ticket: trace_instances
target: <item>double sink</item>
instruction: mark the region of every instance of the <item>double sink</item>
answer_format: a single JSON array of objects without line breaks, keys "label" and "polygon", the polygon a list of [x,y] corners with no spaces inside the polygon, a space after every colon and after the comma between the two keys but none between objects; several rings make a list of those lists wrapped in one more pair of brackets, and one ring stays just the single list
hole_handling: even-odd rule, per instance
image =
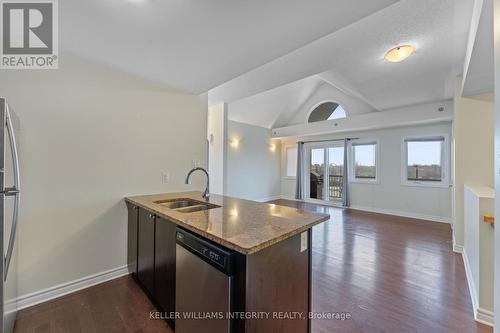
[{"label": "double sink", "polygon": [[182,213],[190,213],[199,211],[203,211],[216,208],[222,207],[221,206],[206,202],[196,200],[188,198],[176,198],[174,199],[163,200],[155,201],[154,203],[175,211]]}]

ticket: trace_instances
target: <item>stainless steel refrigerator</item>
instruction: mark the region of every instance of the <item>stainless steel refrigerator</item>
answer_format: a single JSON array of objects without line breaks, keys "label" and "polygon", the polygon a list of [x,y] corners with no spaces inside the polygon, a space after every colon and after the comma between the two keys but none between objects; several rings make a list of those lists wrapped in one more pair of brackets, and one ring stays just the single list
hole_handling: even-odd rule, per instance
[{"label": "stainless steel refrigerator", "polygon": [[2,302],[0,302],[0,309],[2,313],[0,327],[2,333],[9,333],[13,331],[17,310],[17,243],[16,236],[18,229],[20,202],[20,177],[18,151],[16,139],[16,135],[19,130],[19,122],[17,117],[8,103],[5,98],[0,98],[0,119],[2,123],[0,127],[0,223],[2,259],[0,266],[1,285],[0,292]]}]

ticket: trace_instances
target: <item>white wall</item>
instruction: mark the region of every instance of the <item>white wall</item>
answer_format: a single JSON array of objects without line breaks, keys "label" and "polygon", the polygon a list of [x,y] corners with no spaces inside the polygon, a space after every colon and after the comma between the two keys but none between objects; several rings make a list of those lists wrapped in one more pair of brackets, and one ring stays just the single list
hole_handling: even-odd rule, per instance
[{"label": "white wall", "polygon": [[[446,134],[451,135],[451,123],[440,124],[384,129],[372,131],[352,132],[340,134],[288,139],[282,141],[283,153],[286,146],[295,144],[298,139],[306,141],[311,140],[337,139],[347,137],[354,137],[362,139],[378,139],[380,152],[379,165],[379,172],[380,180],[378,184],[366,184],[352,183],[350,187],[351,206],[355,208],[423,218],[446,222],[451,222],[451,188],[422,187],[406,186],[401,185],[401,179],[402,137],[411,136]],[[284,162],[284,157],[282,157],[282,196],[293,198],[295,194],[295,179],[285,177]]]},{"label": "white wall", "polygon": [[227,106],[225,103],[221,103],[208,108],[207,131],[207,139],[209,143],[208,171],[210,176],[210,192],[221,195],[224,193],[225,181],[225,167],[227,155]]},{"label": "white wall", "polygon": [[464,187],[464,243],[463,254],[464,264],[471,296],[473,309],[476,320],[492,325],[493,321],[494,267],[494,229],[490,225],[483,222],[483,217],[487,214],[491,214],[494,210],[494,189],[489,187],[466,185]]},{"label": "white wall", "polygon": [[280,196],[281,191],[280,184],[280,144],[278,140],[271,140],[271,130],[266,128],[241,123],[232,121],[228,121],[228,137],[229,141],[238,140],[238,146],[234,147],[228,144],[227,153],[226,178],[226,189],[225,194],[229,196],[261,201],[262,200],[271,199]]},{"label": "white wall", "polygon": [[482,95],[469,98],[460,97],[460,80],[457,80],[454,107],[454,112],[452,144],[454,155],[454,222],[453,232],[454,240],[454,249],[459,252],[464,243],[464,196],[464,184],[488,186],[493,188],[494,182],[493,155],[494,149],[494,107],[492,94]]},{"label": "white wall", "polygon": [[[125,265],[127,221],[126,208],[123,197],[130,195],[197,189],[202,189],[205,181],[201,175],[195,176],[191,186],[184,185],[184,178],[191,165],[192,158],[200,160],[202,165],[206,165],[206,99],[177,92],[122,73],[63,54],[60,58],[60,70],[2,71],[0,78],[0,92],[8,99],[21,121],[20,151],[23,196],[19,240],[19,293],[22,295]],[[162,184],[162,172],[169,173],[170,183]]]}]

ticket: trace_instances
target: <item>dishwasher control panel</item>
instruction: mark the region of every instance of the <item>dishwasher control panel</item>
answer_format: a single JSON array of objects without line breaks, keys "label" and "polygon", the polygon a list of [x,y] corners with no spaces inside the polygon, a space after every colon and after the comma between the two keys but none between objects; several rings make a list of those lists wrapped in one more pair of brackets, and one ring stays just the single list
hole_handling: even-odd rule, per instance
[{"label": "dishwasher control panel", "polygon": [[211,243],[199,237],[181,229],[177,229],[176,238],[178,244],[197,255],[223,272],[229,275],[231,274],[231,254],[230,252]]}]

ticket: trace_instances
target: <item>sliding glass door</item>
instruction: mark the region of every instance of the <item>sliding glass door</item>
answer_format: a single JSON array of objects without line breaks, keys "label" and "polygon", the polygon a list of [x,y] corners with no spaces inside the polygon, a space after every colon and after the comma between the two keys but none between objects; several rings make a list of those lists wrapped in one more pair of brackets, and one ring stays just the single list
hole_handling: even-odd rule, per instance
[{"label": "sliding glass door", "polygon": [[307,146],[306,150],[308,158],[307,160],[308,164],[305,169],[307,174],[306,178],[307,199],[338,202],[342,201],[343,175],[344,163],[344,148],[342,143],[336,142],[330,142],[327,144]]},{"label": "sliding glass door", "polygon": [[343,180],[344,164],[344,149],[343,145],[328,148],[327,156],[329,165],[328,166],[328,196],[327,200],[334,201],[342,201]]},{"label": "sliding glass door", "polygon": [[326,157],[325,152],[325,148],[312,148],[310,151],[309,176],[310,180],[309,181],[309,199],[325,200],[326,193],[325,188],[325,176],[326,172],[325,163]]}]

